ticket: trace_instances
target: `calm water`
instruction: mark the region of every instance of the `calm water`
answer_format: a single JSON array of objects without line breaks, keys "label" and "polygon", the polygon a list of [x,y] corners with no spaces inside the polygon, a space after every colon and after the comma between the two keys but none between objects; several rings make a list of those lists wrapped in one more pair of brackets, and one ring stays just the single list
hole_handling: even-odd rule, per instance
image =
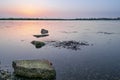
[{"label": "calm water", "polygon": [[[26,59],[46,59],[50,60],[53,64],[57,73],[57,75],[56,80],[120,80],[120,21],[0,21],[0,60],[3,66],[7,66],[11,69],[12,69],[11,64],[13,60]],[[85,46],[81,47],[81,49],[76,51],[74,50],[62,48],[56,48],[52,46],[48,45],[45,46],[39,49],[36,49],[30,42],[34,40],[45,41],[54,41],[52,40],[61,41],[66,41],[71,40],[80,41],[84,41],[88,42],[91,46]],[[32,36],[39,33],[42,28],[49,30],[49,32],[50,36],[42,38],[36,38]]]}]

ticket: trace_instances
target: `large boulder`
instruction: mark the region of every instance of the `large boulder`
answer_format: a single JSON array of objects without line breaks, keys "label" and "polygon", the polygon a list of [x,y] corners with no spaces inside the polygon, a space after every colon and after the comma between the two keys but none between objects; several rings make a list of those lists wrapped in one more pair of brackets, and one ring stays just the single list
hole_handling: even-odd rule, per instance
[{"label": "large boulder", "polygon": [[14,69],[14,73],[17,77],[18,76],[29,78],[37,78],[50,80],[54,80],[56,76],[56,72],[52,65],[52,63],[47,60],[17,60],[12,62],[14,63],[12,65]]},{"label": "large boulder", "polygon": [[47,34],[48,32],[49,31],[45,29],[41,29],[41,34]]}]

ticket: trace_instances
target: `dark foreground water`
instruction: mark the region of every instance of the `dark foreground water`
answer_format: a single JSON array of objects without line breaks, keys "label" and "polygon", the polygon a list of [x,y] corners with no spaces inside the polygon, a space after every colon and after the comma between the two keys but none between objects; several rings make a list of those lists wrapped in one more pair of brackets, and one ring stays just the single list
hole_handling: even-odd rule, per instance
[{"label": "dark foreground water", "polygon": [[[57,74],[56,79],[57,80],[120,80],[120,21],[0,21],[0,55],[1,67],[3,68],[7,68],[11,71],[13,71],[12,66],[11,67],[12,63],[13,60],[32,59],[46,59],[50,60],[55,68]],[[89,46],[81,46],[79,50],[75,50],[63,48],[56,47],[49,45],[45,45],[44,47],[37,49],[30,42],[34,40],[43,41],[43,42],[50,41],[68,41],[72,40],[77,41],[84,41],[89,43]],[[38,34],[40,34],[40,30],[43,28],[49,30],[49,36],[42,38],[37,38],[33,37],[33,35]]]}]

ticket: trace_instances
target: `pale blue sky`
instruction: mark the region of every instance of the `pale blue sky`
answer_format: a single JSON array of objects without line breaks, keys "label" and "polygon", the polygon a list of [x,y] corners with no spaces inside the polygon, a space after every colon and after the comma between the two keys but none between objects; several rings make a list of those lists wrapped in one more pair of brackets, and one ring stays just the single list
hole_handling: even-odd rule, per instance
[{"label": "pale blue sky", "polygon": [[52,18],[50,17],[57,18],[68,18],[89,17],[120,17],[120,0],[1,0],[0,3],[0,17],[33,17]]}]

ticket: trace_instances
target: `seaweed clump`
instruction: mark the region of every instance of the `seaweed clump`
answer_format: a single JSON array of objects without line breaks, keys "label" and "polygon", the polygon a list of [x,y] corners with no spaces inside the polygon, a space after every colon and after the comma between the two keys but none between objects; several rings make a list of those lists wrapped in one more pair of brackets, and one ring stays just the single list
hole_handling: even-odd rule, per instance
[{"label": "seaweed clump", "polygon": [[82,42],[74,41],[70,40],[72,41],[59,41],[54,43],[53,46],[56,47],[64,48],[69,49],[76,50],[80,50],[81,46],[89,46],[88,42]]}]

